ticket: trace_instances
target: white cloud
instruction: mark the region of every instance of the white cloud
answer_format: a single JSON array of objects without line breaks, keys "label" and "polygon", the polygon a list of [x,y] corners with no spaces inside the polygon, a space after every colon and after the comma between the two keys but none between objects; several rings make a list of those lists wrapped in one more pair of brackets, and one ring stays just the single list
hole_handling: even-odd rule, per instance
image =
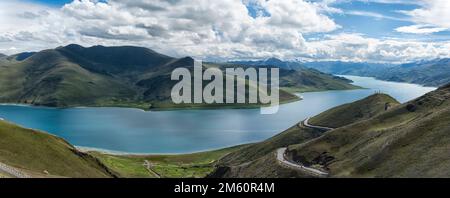
[{"label": "white cloud", "polygon": [[447,29],[445,28],[431,27],[423,25],[413,25],[409,26],[404,26],[394,29],[398,32],[406,33],[419,34],[429,34],[444,31]]},{"label": "white cloud", "polygon": [[421,3],[413,0],[356,0],[359,1],[368,3],[372,3],[389,4],[405,4],[407,5],[411,4],[416,5]]},{"label": "white cloud", "polygon": [[384,62],[397,63],[415,61],[425,59],[430,59],[444,57],[450,57],[450,41],[444,42],[426,42],[390,39],[381,40],[381,39],[368,38],[363,35],[357,34],[340,34],[336,35],[331,35],[324,39],[317,41],[312,41],[308,43],[308,54],[312,56],[309,58],[319,59],[353,61],[360,62],[364,61],[373,62]]},{"label": "white cloud", "polygon": [[[50,30],[44,31],[47,26],[47,20],[52,18],[53,9],[51,8],[40,5],[28,3],[25,3],[15,0],[9,1],[0,1],[0,52],[9,54],[24,51],[29,51],[42,48],[49,45],[47,44],[39,43],[42,38],[45,43],[52,42],[54,37],[49,35]],[[39,34],[32,34],[32,32],[43,32]]]},{"label": "white cloud", "polygon": [[375,19],[379,20],[384,19],[394,20],[401,21],[406,21],[406,19],[402,18],[389,16],[374,12],[362,11],[355,10],[352,10],[348,11],[343,12],[348,15],[362,16],[375,18]]},{"label": "white cloud", "polygon": [[[427,43],[415,41],[406,41],[390,39],[376,39],[357,34],[332,34],[341,27],[325,14],[330,13],[339,13],[343,11],[328,6],[333,0],[311,2],[303,0],[232,0],[222,1],[200,0],[151,0],[110,0],[106,3],[95,0],[76,0],[60,9],[25,3],[17,1],[0,2],[0,52],[10,54],[24,51],[39,50],[75,43],[87,46],[96,45],[132,45],[148,47],[165,54],[179,57],[188,56],[205,59],[250,59],[276,57],[287,59],[294,59],[302,57],[318,59],[383,62],[392,61],[397,62],[446,56],[450,56],[448,42]],[[255,17],[249,16],[246,5],[250,3],[257,5],[260,10],[269,14],[260,14]],[[317,33],[329,35],[324,38],[313,40],[304,39],[304,35],[313,35]],[[415,28],[423,31],[430,26]]]},{"label": "white cloud", "polygon": [[337,1],[337,0],[320,0],[322,1],[314,2],[313,3],[320,11],[328,13],[335,13],[333,14],[339,13],[343,13],[343,11],[341,9],[330,6],[338,2]]},{"label": "white cloud", "polygon": [[405,14],[411,18],[410,20],[417,24],[416,26],[411,26],[397,28],[402,32],[415,33],[419,34],[436,32],[448,30],[450,29],[450,1],[446,0],[419,0],[421,8],[416,9],[408,11],[399,11]]},{"label": "white cloud", "polygon": [[[106,3],[94,0],[76,0],[58,10],[16,1],[9,4],[14,4],[13,13],[6,13],[11,18],[21,18],[18,16],[29,16],[27,23],[19,28],[11,27],[0,32],[0,45],[16,44],[23,38],[38,43],[47,41],[47,47],[54,47],[71,43],[78,43],[87,45],[98,44],[114,45],[119,44],[132,44],[149,47],[173,55],[214,56],[232,57],[237,55],[236,51],[244,51],[248,53],[265,54],[260,51],[272,52],[278,50],[302,48],[304,44],[303,33],[329,32],[338,28],[334,21],[319,11],[319,7],[315,4],[300,0],[269,1],[251,0],[259,5],[271,15],[254,18],[248,15],[248,10],[244,3],[239,0],[218,1],[200,0],[172,0],[168,1],[160,0],[110,0]],[[19,9],[23,4],[34,8],[24,12]],[[7,3],[0,3],[0,9],[11,6]],[[8,20],[3,20],[0,24],[12,25]],[[31,47],[17,46],[18,50]],[[27,33],[30,37],[22,36]],[[45,10],[47,16],[42,14]]]},{"label": "white cloud", "polygon": [[318,12],[319,9],[316,4],[309,3],[301,0],[285,0],[281,1],[275,0],[266,1],[264,0],[260,0],[260,4],[269,12],[271,16],[263,18],[267,23],[276,27],[293,28],[297,28],[301,29],[303,33],[320,32],[327,32],[332,31],[339,28],[332,19]]}]

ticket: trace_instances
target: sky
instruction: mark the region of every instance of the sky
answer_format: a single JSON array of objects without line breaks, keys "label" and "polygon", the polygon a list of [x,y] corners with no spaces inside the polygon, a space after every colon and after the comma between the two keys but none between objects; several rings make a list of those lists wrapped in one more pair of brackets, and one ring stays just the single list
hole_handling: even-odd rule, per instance
[{"label": "sky", "polygon": [[363,62],[401,63],[422,60],[450,57],[450,1],[446,0],[227,0],[223,1],[211,0],[7,0],[0,0],[0,53],[9,55],[26,51],[38,51],[76,43],[87,47],[95,45],[115,46],[120,45],[143,46],[174,57],[191,56],[198,59],[213,61],[246,60],[264,59],[273,57],[286,60],[319,61],[338,60],[342,61]]}]

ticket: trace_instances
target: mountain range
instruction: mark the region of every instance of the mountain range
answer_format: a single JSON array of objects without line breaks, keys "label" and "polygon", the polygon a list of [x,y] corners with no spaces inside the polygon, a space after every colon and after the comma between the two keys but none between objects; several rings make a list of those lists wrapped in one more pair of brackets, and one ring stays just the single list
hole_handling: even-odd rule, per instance
[{"label": "mountain range", "polygon": [[[101,46],[95,46],[87,48],[75,44],[36,52],[28,52],[0,58],[0,103],[20,103],[58,107],[89,106],[115,106],[134,107],[144,109],[153,108],[157,109],[172,108],[196,108],[230,106],[246,107],[248,105],[222,104],[184,104],[176,105],[172,103],[170,94],[172,86],[178,82],[171,80],[171,72],[177,67],[185,67],[192,71],[194,61],[191,57],[175,58],[161,54],[146,48],[130,46],[109,47]],[[313,69],[305,68],[294,70],[280,68],[280,102],[287,102],[300,99],[293,93],[299,91],[309,91],[343,89],[354,89],[359,87],[350,84],[350,80],[323,73]],[[203,69],[213,67],[224,69],[230,65],[217,63],[203,63]],[[248,86],[256,86],[256,82],[248,82]],[[249,67],[253,65],[243,65]]]},{"label": "mountain range", "polygon": [[367,76],[373,73],[377,73],[396,66],[395,64],[370,63],[362,62],[353,62],[333,61],[320,61],[316,62],[307,62],[301,63],[307,67],[316,69],[320,71],[332,74],[344,75],[348,75]]},{"label": "mountain range", "polygon": [[396,67],[390,68],[382,72],[375,74],[375,77],[380,79],[394,81],[406,82],[425,85],[426,86],[433,86],[435,87],[442,86],[450,82],[450,61],[449,57],[444,59],[438,59],[427,61],[420,61],[420,62],[404,64]]},{"label": "mountain range", "polygon": [[303,64],[298,62],[292,61],[284,61],[277,58],[271,58],[263,60],[247,61],[230,61],[229,63],[233,64],[244,65],[258,66],[265,65],[273,65],[278,67],[282,69],[291,70],[301,70],[306,68]]},{"label": "mountain range", "polygon": [[376,63],[362,62],[327,61],[315,61],[311,62],[291,61],[285,61],[275,58],[268,58],[270,59],[251,61],[233,61],[229,63],[251,65],[257,66],[260,65],[277,65],[281,68],[292,70],[301,70],[307,68],[311,68],[316,69],[322,72],[337,75],[350,75],[372,77],[382,80],[411,83],[437,87],[450,83],[450,58],[443,58],[431,60],[424,60],[401,64]]},{"label": "mountain range", "polygon": [[427,60],[402,64],[392,64],[370,63],[340,62],[342,61],[326,62],[314,62],[304,63],[305,66],[316,69],[321,71],[338,75],[352,75],[374,77],[383,80],[401,82],[405,82],[437,87],[450,83],[450,58],[441,58],[443,59]]}]

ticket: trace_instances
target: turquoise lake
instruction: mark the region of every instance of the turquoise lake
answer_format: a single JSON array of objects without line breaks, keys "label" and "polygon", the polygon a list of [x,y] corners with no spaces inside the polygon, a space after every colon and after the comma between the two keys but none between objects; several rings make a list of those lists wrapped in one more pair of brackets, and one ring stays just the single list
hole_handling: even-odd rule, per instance
[{"label": "turquoise lake", "polygon": [[0,105],[0,118],[26,127],[49,132],[65,139],[74,145],[82,147],[95,148],[112,151],[127,153],[187,153],[208,150],[264,140],[296,124],[302,120],[336,106],[361,99],[378,91],[389,94],[401,102],[405,102],[420,96],[435,89],[412,84],[381,81],[373,78],[350,76],[344,76],[354,81],[354,84],[367,88],[358,90],[332,91],[304,93],[300,94],[304,99],[297,102],[281,105],[278,113],[271,115],[261,115],[259,109],[194,110],[166,111],[145,112],[137,109],[119,108],[80,108],[60,109],[40,107],[9,105]]}]

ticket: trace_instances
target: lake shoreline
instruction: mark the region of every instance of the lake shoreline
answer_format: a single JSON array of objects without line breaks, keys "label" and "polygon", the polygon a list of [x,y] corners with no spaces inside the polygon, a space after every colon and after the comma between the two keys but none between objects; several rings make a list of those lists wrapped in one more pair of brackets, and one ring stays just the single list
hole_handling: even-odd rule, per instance
[{"label": "lake shoreline", "polygon": [[[395,83],[408,84],[420,86],[426,88],[433,88],[437,89],[439,87],[430,86],[423,84],[412,83],[410,82],[400,81],[386,80],[371,76],[362,76],[348,75],[332,74],[341,77],[346,77],[346,78],[350,77],[350,78],[354,77],[361,78],[372,78],[372,79],[381,81]],[[352,82],[351,84],[353,84]]]},{"label": "lake shoreline", "polygon": [[175,153],[141,153],[127,152],[117,151],[99,148],[87,147],[82,146],[78,146],[72,145],[79,151],[85,153],[95,152],[106,155],[123,156],[134,156],[138,157],[155,156],[169,156],[186,155],[204,153],[216,151],[238,147],[241,147],[257,143],[259,142],[248,142],[250,143],[246,143],[229,146],[208,149],[195,151]]},{"label": "lake shoreline", "polygon": [[259,109],[223,109],[181,109],[169,111],[144,111],[135,108],[113,107],[87,107],[59,108],[21,104],[0,104],[0,117],[21,126],[47,132],[58,137],[65,139],[73,145],[85,145],[76,147],[86,151],[98,151],[111,154],[130,155],[173,155],[205,152],[237,145],[259,142],[271,137],[294,125],[303,119],[316,115],[328,109],[366,97],[380,90],[403,102],[416,98],[434,89],[406,83],[394,83],[376,80],[370,77],[351,77],[356,85],[366,87],[366,89],[346,90],[330,90],[326,91],[302,93],[303,100],[293,102],[280,105],[279,113],[272,115],[261,115]]},{"label": "lake shoreline", "polygon": [[[14,103],[0,102],[0,105],[5,106],[9,105],[9,106],[32,107],[39,108],[62,109],[92,108],[112,108],[133,109],[140,110],[146,112],[171,111],[196,110],[205,110],[238,109],[256,109],[260,108],[269,107],[268,105],[260,104],[252,104],[224,105],[220,105],[214,106],[214,104],[210,106],[201,106],[202,104],[197,105],[199,106],[173,107],[160,107],[140,108],[135,105],[87,105],[75,106],[77,105],[69,106],[51,106],[41,105],[22,103]],[[370,89],[363,87],[357,86],[356,88],[344,89],[332,89],[328,90],[324,89],[324,90],[320,89],[316,90],[306,91],[292,92],[293,95],[297,96],[297,98],[289,99],[280,101],[279,105],[289,104],[297,101],[304,100],[300,94],[305,93],[311,93],[333,91],[342,91],[364,89]]]}]

